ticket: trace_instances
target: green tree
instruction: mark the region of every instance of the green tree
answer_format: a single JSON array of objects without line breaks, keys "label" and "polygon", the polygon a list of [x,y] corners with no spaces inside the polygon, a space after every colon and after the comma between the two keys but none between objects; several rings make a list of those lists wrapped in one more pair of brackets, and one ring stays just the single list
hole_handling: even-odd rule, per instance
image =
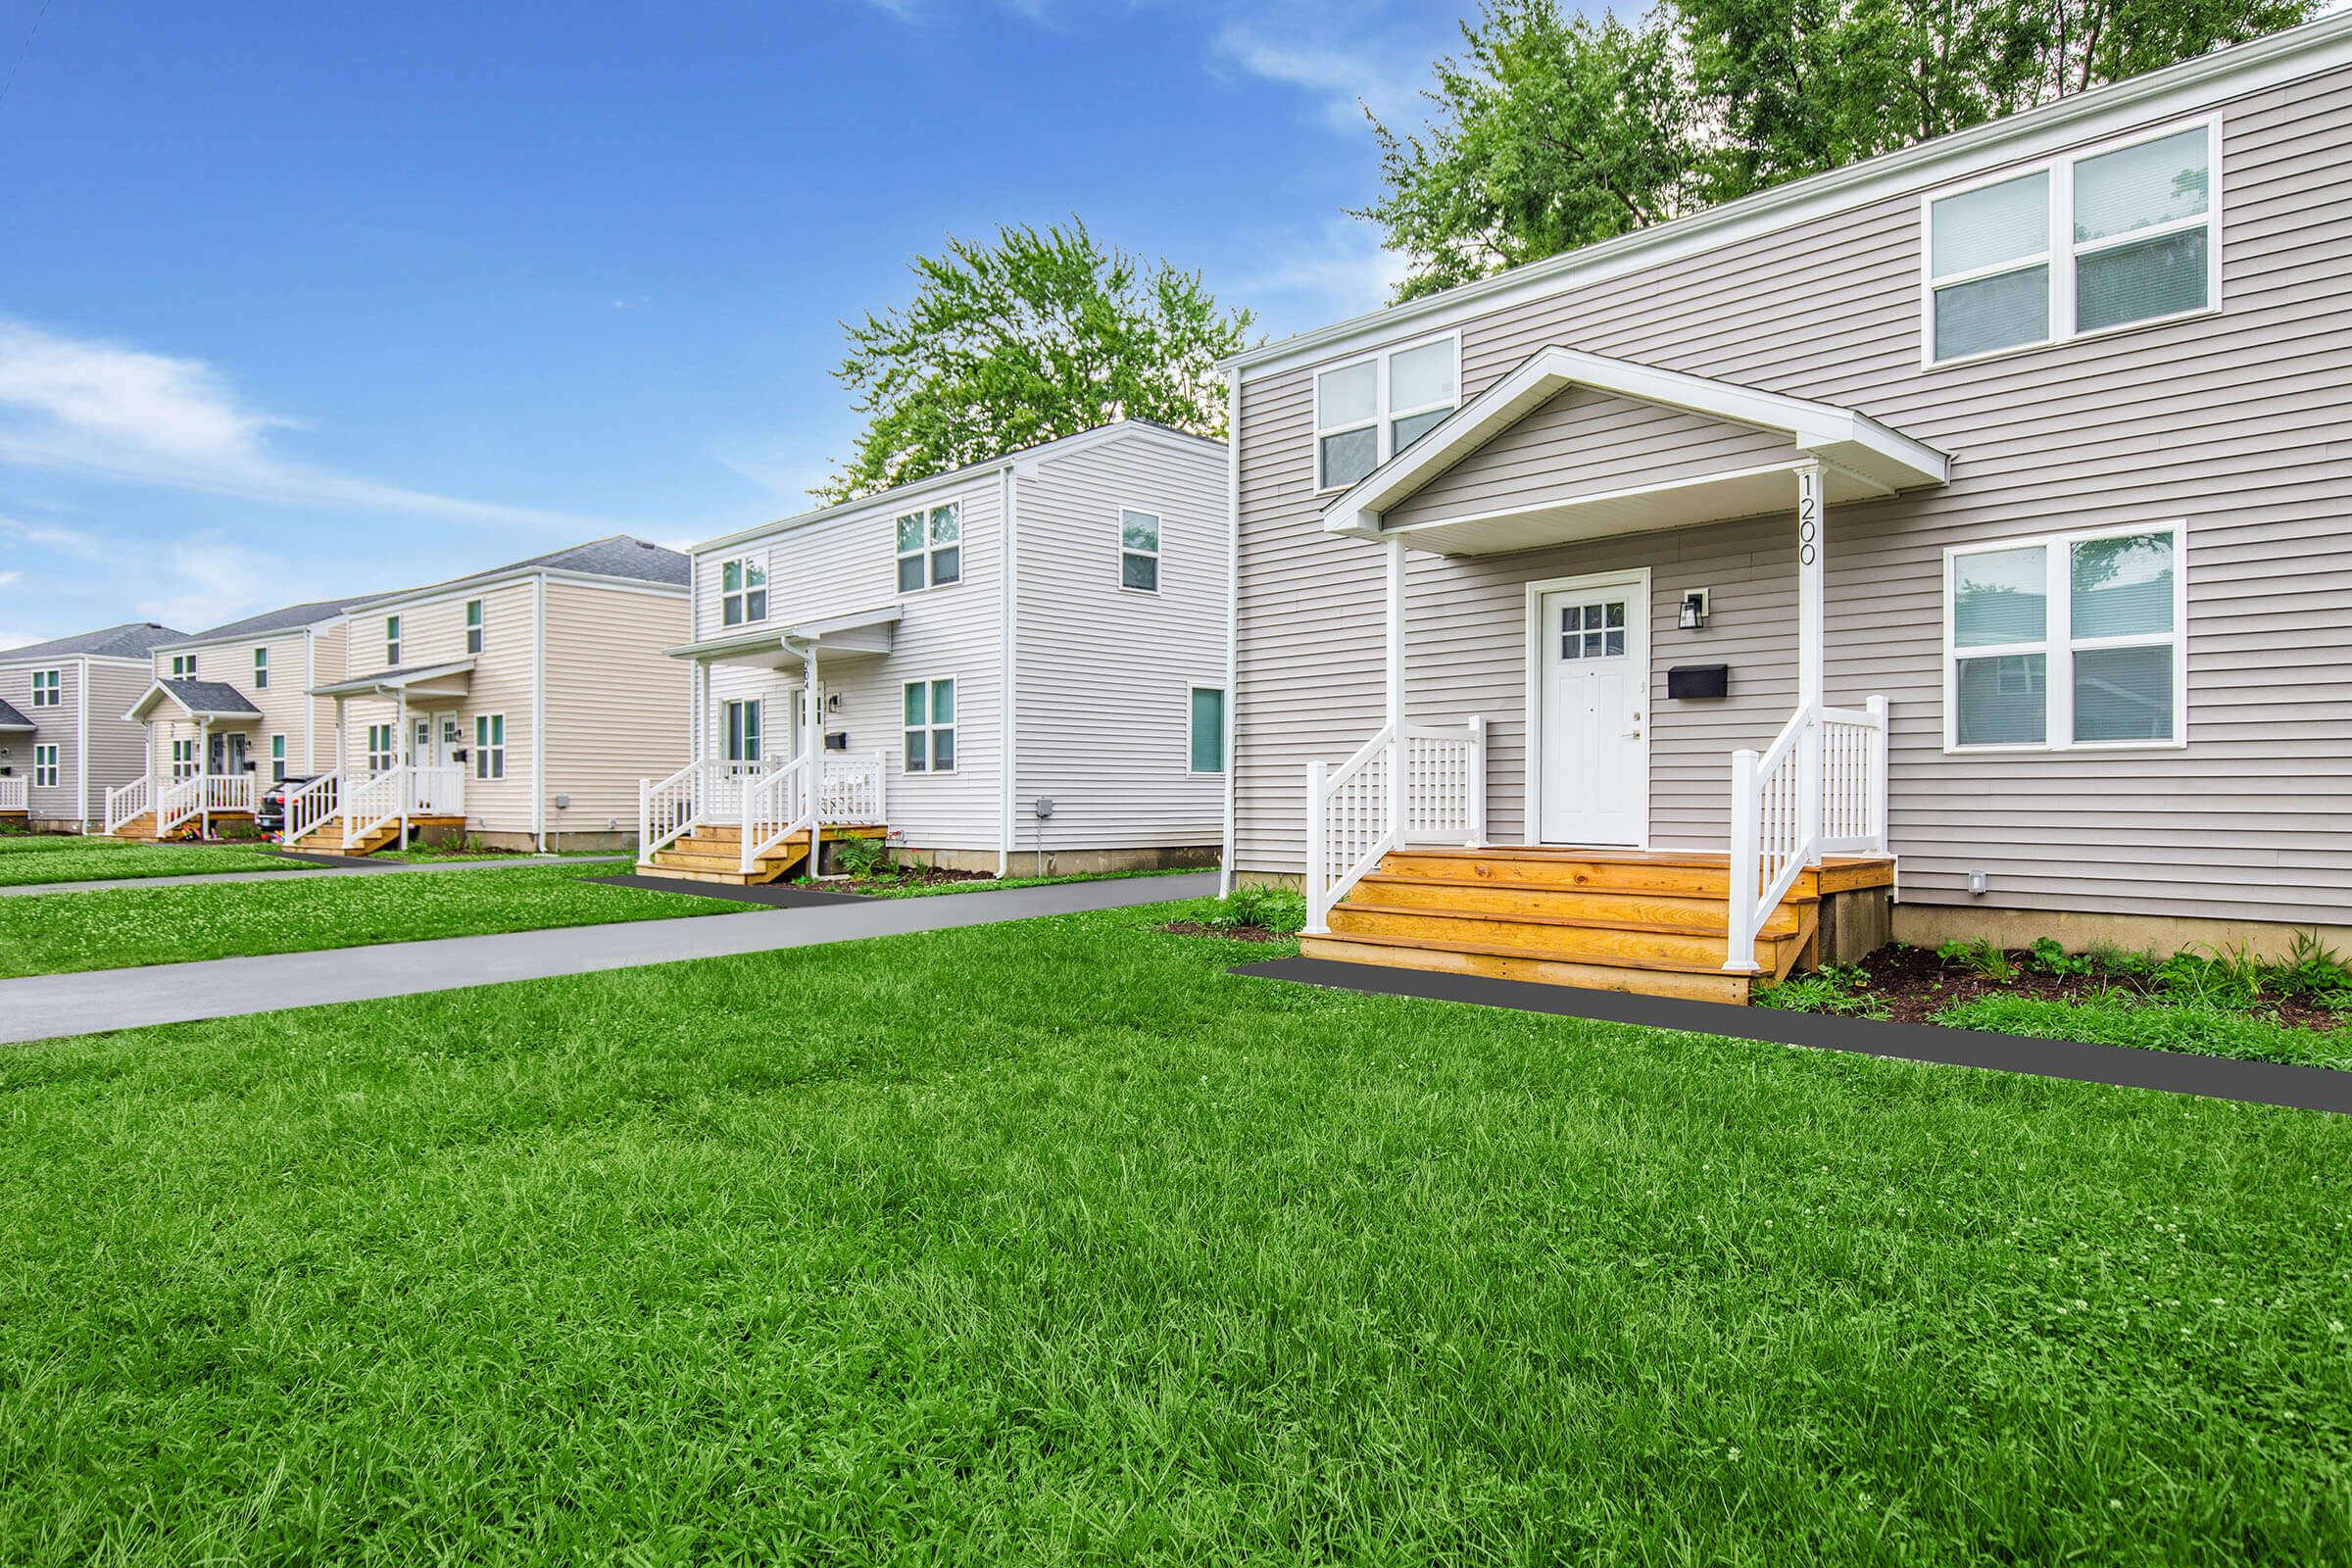
[{"label": "green tree", "polygon": [[942,257],[918,257],[909,265],[921,281],[910,304],[844,325],[851,349],[835,371],[867,420],[851,457],[815,494],[823,502],[838,502],[916,480],[1124,417],[1147,418],[1207,436],[1224,436],[1227,407],[1216,362],[1246,346],[1250,313],[1220,310],[1196,273],[1183,273],[1164,262],[1149,268],[1099,242],[1075,220],[1068,227],[1005,227],[989,244],[952,239]]},{"label": "green tree", "polygon": [[1486,0],[1476,22],[1463,24],[1464,54],[1435,63],[1429,128],[1403,136],[1372,118],[1383,153],[1382,197],[1365,211],[1409,265],[1397,297],[1410,298],[1637,228],[2278,30],[2313,17],[2325,0],[1666,0],[1636,24],[1563,17],[1556,0]]}]

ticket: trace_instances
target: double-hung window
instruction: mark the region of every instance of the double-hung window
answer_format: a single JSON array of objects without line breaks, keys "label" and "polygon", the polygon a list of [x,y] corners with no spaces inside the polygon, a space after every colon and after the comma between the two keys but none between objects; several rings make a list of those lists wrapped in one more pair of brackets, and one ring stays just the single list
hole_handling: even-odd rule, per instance
[{"label": "double-hung window", "polygon": [[905,764],[906,772],[953,772],[956,764],[956,680],[948,678],[906,683],[904,688]]},{"label": "double-hung window", "polygon": [[270,777],[272,782],[283,782],[287,776],[287,760],[286,738],[283,734],[274,734],[270,737]]},{"label": "double-hung window", "polygon": [[388,772],[395,764],[396,725],[388,722],[368,725],[367,730],[366,762],[368,772],[370,777]]},{"label": "double-hung window", "polygon": [[465,606],[465,642],[466,652],[469,657],[482,654],[484,629],[483,602],[477,599],[466,602]]},{"label": "double-hung window", "polygon": [[56,788],[59,782],[59,746],[55,744],[37,744],[34,749],[32,787],[47,789]]},{"label": "double-hung window", "polygon": [[1190,690],[1190,771],[1197,773],[1221,773],[1225,766],[1225,692],[1220,688],[1194,685]]},{"label": "double-hung window", "polygon": [[1458,343],[1449,337],[1383,353],[1318,372],[1315,385],[1317,488],[1325,491],[1353,485],[1397,453],[1405,450],[1452,412],[1458,402]]},{"label": "double-hung window", "polygon": [[2185,719],[2184,600],[2180,528],[2168,526],[2062,535],[1947,552],[1946,743],[1950,750],[2119,748],[2182,745]]},{"label": "double-hung window", "polygon": [[402,617],[396,613],[385,617],[384,629],[385,659],[388,667],[398,667],[402,659]]},{"label": "double-hung window", "polygon": [[171,662],[171,670],[172,678],[189,678],[195,676],[197,662],[195,654],[172,655]]},{"label": "double-hung window", "polygon": [[2219,303],[2218,128],[2204,122],[2058,160],[2045,166],[1926,199],[1926,362],[1937,364],[2197,314]]},{"label": "double-hung window", "polygon": [[722,625],[730,627],[763,621],[767,614],[766,573],[764,564],[752,557],[725,561],[721,566]]},{"label": "double-hung window", "polygon": [[960,577],[960,532],[959,502],[901,514],[895,518],[898,590],[906,593],[954,583]]},{"label": "double-hung window", "polygon": [[174,780],[183,780],[195,776],[197,772],[197,747],[194,738],[174,738],[172,743],[172,774]]},{"label": "double-hung window", "polygon": [[722,710],[724,733],[725,760],[732,762],[759,763],[762,758],[762,703],[759,700],[734,700],[724,703]]},{"label": "double-hung window", "polygon": [[253,651],[253,683],[256,689],[266,689],[269,684],[270,669],[269,664],[269,650],[267,646],[258,646]]},{"label": "double-hung window", "polygon": [[33,671],[31,679],[30,705],[34,708],[52,708],[60,706],[62,701],[61,671],[56,669]]},{"label": "double-hung window", "polygon": [[1160,519],[1156,514],[1123,509],[1120,514],[1121,537],[1120,584],[1123,588],[1155,593],[1159,587]]},{"label": "double-hung window", "polygon": [[473,770],[475,778],[481,780],[502,780],[506,773],[505,717],[504,713],[476,714],[474,721]]}]

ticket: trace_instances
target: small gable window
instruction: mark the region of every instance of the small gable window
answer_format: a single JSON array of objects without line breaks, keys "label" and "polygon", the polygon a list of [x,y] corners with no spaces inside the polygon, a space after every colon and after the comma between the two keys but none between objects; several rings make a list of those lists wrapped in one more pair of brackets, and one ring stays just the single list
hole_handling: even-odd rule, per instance
[{"label": "small gable window", "polygon": [[895,519],[898,590],[904,593],[958,582],[960,574],[960,530],[959,502],[901,514]]},{"label": "small gable window", "polygon": [[479,655],[483,649],[484,620],[483,615],[483,602],[479,599],[466,602],[465,609],[466,651],[468,656]]},{"label": "small gable window", "polygon": [[1459,401],[1458,343],[1449,337],[1379,354],[1318,373],[1315,385],[1317,488],[1342,489],[1358,482],[1390,458],[1411,446],[1454,410]]},{"label": "small gable window", "polygon": [[724,562],[721,567],[722,625],[731,627],[763,621],[767,614],[766,573],[763,564],[750,557]]},{"label": "small gable window", "polygon": [[1120,514],[1121,531],[1121,587],[1148,592],[1158,592],[1159,583],[1160,519],[1156,514],[1124,509]]}]

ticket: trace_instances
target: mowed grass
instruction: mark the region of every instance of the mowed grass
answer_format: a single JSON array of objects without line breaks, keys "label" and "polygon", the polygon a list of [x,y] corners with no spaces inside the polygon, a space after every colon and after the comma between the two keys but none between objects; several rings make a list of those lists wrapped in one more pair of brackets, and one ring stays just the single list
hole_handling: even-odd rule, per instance
[{"label": "mowed grass", "polygon": [[259,851],[219,845],[146,844],[97,837],[12,834],[0,837],[0,887],[58,882],[163,878],[212,873],[296,869],[295,863]]},{"label": "mowed grass", "polygon": [[2352,1306],[2345,1228],[2352,1119],[1289,986],[1224,972],[1278,948],[1161,934],[1165,906],[15,1048],[0,1064],[0,1560],[316,1562],[1878,1563],[2344,1561],[2352,1552]]},{"label": "mowed grass", "polygon": [[340,875],[180,887],[153,885],[0,898],[0,978],[416,941],[434,938],[743,912],[750,906],[691,896],[605,885],[586,880],[613,868],[587,864]]}]

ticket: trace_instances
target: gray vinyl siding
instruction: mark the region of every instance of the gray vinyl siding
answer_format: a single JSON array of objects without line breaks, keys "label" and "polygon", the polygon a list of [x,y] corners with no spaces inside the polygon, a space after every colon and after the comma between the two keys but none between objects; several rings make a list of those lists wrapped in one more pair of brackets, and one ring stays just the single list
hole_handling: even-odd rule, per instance
[{"label": "gray vinyl siding", "polygon": [[1388,512],[1384,520],[1392,526],[1530,507],[1633,487],[1708,476],[1793,459],[1796,450],[1787,433],[1756,429],[1577,386],[1560,392]]},{"label": "gray vinyl siding", "polygon": [[144,728],[122,717],[148,689],[152,675],[143,665],[92,661],[87,666],[90,689],[88,753],[89,766],[88,821],[94,826],[102,824],[107,792],[138,778],[144,761]]},{"label": "gray vinyl siding", "polygon": [[[1139,432],[1047,461],[1019,483],[1016,505],[1019,567],[1014,830],[1022,851],[1207,846],[1221,841],[1225,775],[1191,771],[1191,687],[1225,685],[1229,540],[1224,449]],[[1120,510],[1151,512],[1160,518],[1159,589],[1155,594],[1121,587]],[[1054,801],[1054,815],[1040,827],[1033,806],[1040,797]]]},{"label": "gray vinyl siding", "polygon": [[[2223,112],[2224,309],[2217,315],[1942,368],[1920,368],[1919,194],[1939,181],[1815,221],[1514,305],[1463,322],[1463,389],[1473,396],[1536,349],[1554,343],[1853,407],[1955,457],[1951,483],[1905,499],[1832,507],[1827,521],[1828,697],[1838,703],[1885,694],[1893,711],[1892,830],[1906,901],[1961,905],[1971,869],[1987,873],[1990,906],[2325,922],[2352,920],[2352,76],[2332,70],[2227,102]],[[1490,788],[1497,839],[1521,833],[1525,729],[1524,583],[1548,576],[1645,564],[1654,570],[1652,840],[1661,846],[1721,847],[1732,750],[1768,743],[1794,701],[1791,521],[1770,517],[1494,559],[1412,558],[1408,656],[1412,714],[1436,722],[1483,711],[1494,724]],[[2184,525],[2188,594],[2188,747],[2138,752],[1947,756],[1942,738],[1941,555],[1947,546],[2091,528],[2173,522]],[[1254,375],[1243,384],[1238,863],[1247,870],[1299,869],[1305,761],[1345,758],[1382,721],[1381,548],[1321,533],[1313,486],[1311,366]],[[1733,666],[1733,698],[1720,704],[1668,704],[1663,670],[1699,660]],[[1704,633],[1673,632],[1673,602],[1685,586],[1714,590],[1714,620]],[[1510,482],[1544,492],[1543,472],[1519,470]]]},{"label": "gray vinyl siding", "polygon": [[[95,823],[103,814],[105,793],[139,776],[143,730],[121,718],[148,685],[145,664],[70,655],[52,662],[0,666],[0,696],[36,724],[32,734],[0,736],[1,760],[17,776],[33,777],[36,745],[58,747],[58,782],[54,787],[29,790],[29,815],[34,821],[56,824]],[[58,670],[60,701],[56,707],[33,708],[29,697],[34,670]],[[81,719],[86,689],[89,725],[87,789],[81,770]]]}]

